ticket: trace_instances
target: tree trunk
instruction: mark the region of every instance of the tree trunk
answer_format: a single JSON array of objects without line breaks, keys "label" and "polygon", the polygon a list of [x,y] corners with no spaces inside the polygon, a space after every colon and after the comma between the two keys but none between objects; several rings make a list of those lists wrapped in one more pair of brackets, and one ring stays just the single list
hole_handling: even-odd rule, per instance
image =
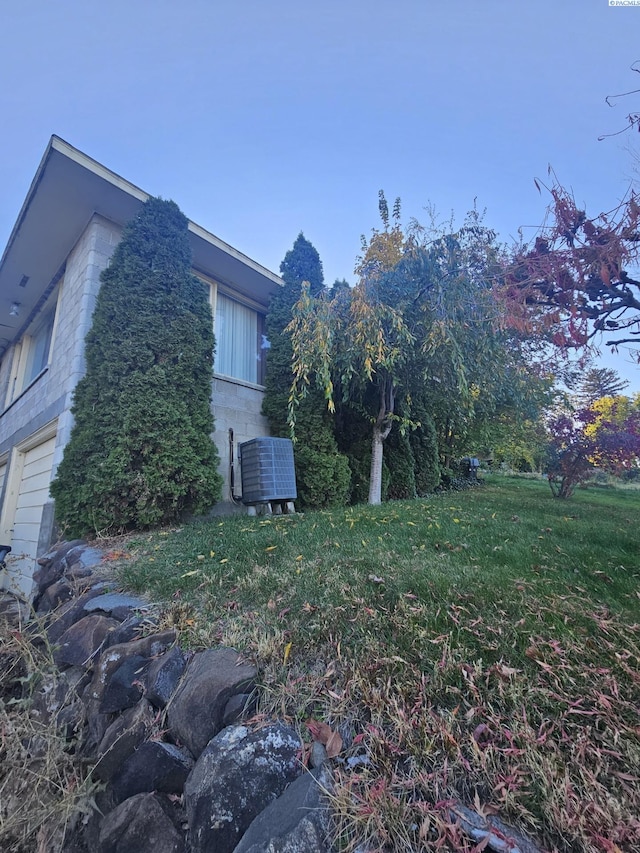
[{"label": "tree trunk", "polygon": [[392,379],[386,377],[380,381],[380,405],[378,415],[373,428],[369,492],[368,501],[369,505],[379,505],[381,501],[383,452],[383,443],[389,434],[393,423],[392,417],[394,410],[394,391]]},{"label": "tree trunk", "polygon": [[381,502],[382,478],[383,448],[383,439],[381,431],[376,422],[373,429],[369,490],[368,503],[372,505],[379,505]]}]

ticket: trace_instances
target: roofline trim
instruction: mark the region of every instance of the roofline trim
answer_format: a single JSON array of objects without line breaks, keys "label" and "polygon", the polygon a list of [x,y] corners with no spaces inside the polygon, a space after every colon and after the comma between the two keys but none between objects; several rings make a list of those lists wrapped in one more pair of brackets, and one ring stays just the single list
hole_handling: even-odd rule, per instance
[{"label": "roofline trim", "polygon": [[[126,192],[144,203],[150,198],[149,194],[94,159],[76,149],[60,137],[53,135],[51,139],[51,145],[54,149]],[[201,226],[191,220],[188,220],[188,228],[190,232],[253,269],[281,286],[282,282],[279,276],[222,240]]]},{"label": "roofline trim", "polygon": [[[80,151],[61,138],[54,134],[50,139],[44,154],[33,179],[8,240],[0,261],[1,269],[21,228],[32,200],[43,175],[52,152],[56,151],[129,195],[144,203],[150,198],[149,194],[89,156]],[[234,248],[191,220],[188,220],[188,228],[191,233],[275,283],[282,286],[283,282],[279,276]]]}]

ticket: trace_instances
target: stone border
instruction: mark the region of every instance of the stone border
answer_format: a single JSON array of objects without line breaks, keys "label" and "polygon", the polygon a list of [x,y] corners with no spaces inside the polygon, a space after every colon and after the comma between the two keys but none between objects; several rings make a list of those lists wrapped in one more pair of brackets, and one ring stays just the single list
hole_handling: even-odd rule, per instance
[{"label": "stone border", "polygon": [[[102,552],[81,540],[61,544],[38,560],[33,607],[37,619],[26,626],[35,643],[48,641],[57,670],[54,676],[47,676],[32,700],[31,715],[45,723],[53,722],[72,744],[79,759],[90,765],[92,778],[101,784],[96,799],[97,809],[85,826],[74,829],[64,841],[62,853],[203,853],[214,848],[219,853],[256,853],[283,850],[305,853],[329,853],[333,848],[330,840],[332,772],[324,749],[314,749],[310,768],[303,766],[304,746],[297,730],[282,722],[252,724],[249,718],[255,709],[257,669],[232,648],[220,647],[191,654],[179,647],[175,630],[158,630],[158,610],[142,598],[121,593],[105,571]],[[8,593],[0,602],[0,615],[21,625],[25,620],[25,607]]]}]

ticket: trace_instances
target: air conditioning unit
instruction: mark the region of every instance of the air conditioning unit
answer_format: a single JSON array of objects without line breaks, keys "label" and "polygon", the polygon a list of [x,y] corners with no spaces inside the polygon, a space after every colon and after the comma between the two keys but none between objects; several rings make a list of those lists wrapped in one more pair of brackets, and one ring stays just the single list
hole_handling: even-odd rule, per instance
[{"label": "air conditioning unit", "polygon": [[297,497],[297,493],[292,440],[283,438],[261,437],[240,444],[238,449],[241,468],[242,502],[247,505],[277,501],[294,501]]}]

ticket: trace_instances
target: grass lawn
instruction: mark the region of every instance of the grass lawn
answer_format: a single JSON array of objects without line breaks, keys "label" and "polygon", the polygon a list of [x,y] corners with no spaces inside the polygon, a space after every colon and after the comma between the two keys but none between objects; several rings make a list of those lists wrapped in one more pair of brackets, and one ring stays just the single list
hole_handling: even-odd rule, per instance
[{"label": "grass lawn", "polygon": [[363,841],[384,850],[468,849],[450,810],[457,802],[500,817],[532,835],[545,849],[563,851],[640,850],[640,491],[582,490],[570,501],[553,500],[546,483],[497,477],[476,489],[421,500],[269,518],[232,517],[139,536],[126,542],[128,554],[118,560],[123,583],[169,603],[165,618],[182,629],[181,643],[197,648],[217,643],[234,646],[256,661],[261,673],[260,715],[286,717],[308,734],[305,720],[321,720],[339,732],[344,743],[336,762],[338,784],[335,796],[341,850],[352,850]]}]

